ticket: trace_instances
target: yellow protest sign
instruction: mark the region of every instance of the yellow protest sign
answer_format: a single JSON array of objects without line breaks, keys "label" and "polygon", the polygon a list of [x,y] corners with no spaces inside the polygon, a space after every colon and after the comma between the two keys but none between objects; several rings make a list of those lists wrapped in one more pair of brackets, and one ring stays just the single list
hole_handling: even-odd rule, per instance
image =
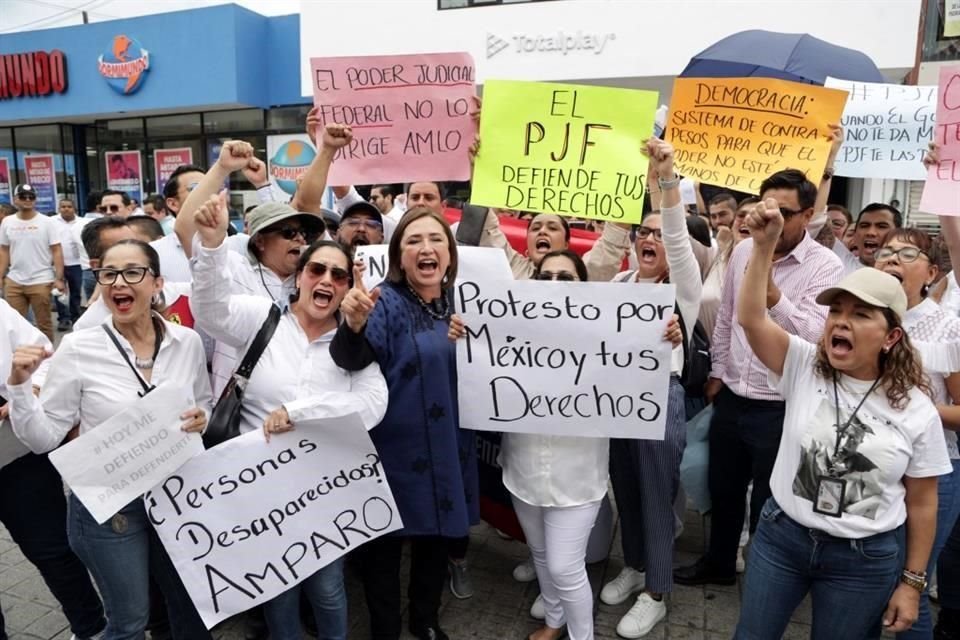
[{"label": "yellow protest sign", "polygon": [[641,152],[644,141],[652,135],[658,96],[655,92],[561,84],[512,81],[488,81],[484,86],[480,130],[481,148],[474,167],[471,202],[488,206],[621,222],[640,222],[646,186],[647,159]]},{"label": "yellow protest sign", "polygon": [[792,168],[804,171],[812,182],[818,184],[825,168],[830,145],[828,124],[839,124],[848,93],[841,90],[766,78],[679,78],[675,81],[666,130],[666,140],[672,143],[676,151],[676,169],[680,174],[705,183],[757,195],[761,181],[776,171]]}]

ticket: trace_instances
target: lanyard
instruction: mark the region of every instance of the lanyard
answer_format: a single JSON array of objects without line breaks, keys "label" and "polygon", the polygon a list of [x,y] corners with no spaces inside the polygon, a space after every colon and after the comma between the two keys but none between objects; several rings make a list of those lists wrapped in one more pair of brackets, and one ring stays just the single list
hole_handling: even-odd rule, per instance
[{"label": "lanyard", "polygon": [[[141,385],[144,391],[137,392],[139,397],[143,397],[157,387],[146,382],[139,372],[130,360],[128,355],[121,345],[111,329],[105,324],[101,325]],[[162,333],[156,325],[156,319],[152,318],[154,323],[156,336],[153,357],[155,362],[162,342]]]},{"label": "lanyard", "polygon": [[851,425],[857,413],[862,407],[868,398],[880,383],[880,378],[876,379],[849,417],[845,424],[841,428],[840,423],[840,409],[838,393],[836,371],[833,374],[833,385],[835,400],[836,422],[837,432],[833,456],[835,457],[839,454],[839,450],[842,438]]}]

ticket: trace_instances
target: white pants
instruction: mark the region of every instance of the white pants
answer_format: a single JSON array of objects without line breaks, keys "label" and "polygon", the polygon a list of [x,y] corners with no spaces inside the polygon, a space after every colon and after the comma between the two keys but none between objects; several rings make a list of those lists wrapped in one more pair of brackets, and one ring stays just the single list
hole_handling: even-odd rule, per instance
[{"label": "white pants", "polygon": [[588,540],[599,510],[601,500],[570,507],[535,507],[512,495],[514,508],[525,535],[533,560],[545,607],[547,626],[559,628],[566,624],[570,640],[594,640],[592,591],[586,571],[585,557]]}]

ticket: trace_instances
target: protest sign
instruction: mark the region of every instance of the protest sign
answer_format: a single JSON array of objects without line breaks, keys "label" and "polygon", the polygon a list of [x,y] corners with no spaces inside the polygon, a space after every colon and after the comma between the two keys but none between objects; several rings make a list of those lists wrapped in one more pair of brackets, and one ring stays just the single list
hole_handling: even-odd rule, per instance
[{"label": "protest sign", "polygon": [[147,513],[207,628],[224,619],[272,599],[356,547],[403,526],[377,454],[358,414],[297,423],[295,431],[273,435],[267,444],[261,431],[252,431],[204,452],[143,496]]},{"label": "protest sign", "polygon": [[828,124],[839,124],[846,99],[845,91],[767,78],[679,78],[675,80],[665,137],[676,149],[675,168],[681,175],[709,184],[757,195],[761,181],[775,172],[789,168],[800,169],[817,185],[824,171],[830,147]]},{"label": "protest sign", "polygon": [[156,192],[162,194],[166,183],[175,170],[180,166],[193,164],[192,148],[188,147],[182,148],[158,149],[154,149],[154,162],[156,185]]},{"label": "protest sign", "polygon": [[673,285],[565,282],[510,281],[479,278],[457,282],[453,304],[467,325],[467,335],[458,341],[457,360],[460,422],[464,429],[573,436],[663,439],[672,347],[662,339],[665,328],[674,311],[675,290]]},{"label": "protest sign", "polygon": [[943,29],[943,37],[946,38],[960,37],[960,0],[944,0]]},{"label": "protest sign", "polygon": [[487,206],[631,223],[640,223],[648,161],[641,151],[644,141],[651,137],[658,100],[657,92],[614,88],[515,81],[489,81],[484,86],[483,115],[481,121],[481,150],[476,159],[470,202]]},{"label": "protest sign", "polygon": [[105,153],[107,184],[108,189],[124,192],[131,198],[142,204],[143,199],[142,168],[140,150],[130,151],[109,151]]},{"label": "protest sign", "polygon": [[204,449],[200,434],[190,434],[181,430],[181,414],[196,405],[188,389],[163,385],[155,389],[131,406],[81,436],[51,452],[49,458],[68,486],[99,523],[105,522],[121,509]]},{"label": "protest sign", "polygon": [[934,134],[934,142],[940,145],[940,165],[929,168],[920,204],[920,211],[942,215],[960,216],[960,65],[950,67],[941,67],[938,86],[936,122]]},{"label": "protest sign", "polygon": [[[513,280],[512,272],[503,249],[486,247],[458,246],[458,280],[473,280],[479,278]],[[389,267],[388,256],[388,244],[357,246],[354,258],[363,262],[365,266],[363,282],[369,291],[384,281]]]},{"label": "protest sign", "polygon": [[9,166],[9,162],[7,158],[0,157],[0,203],[9,204],[12,202],[11,195],[11,182]]},{"label": "protest sign", "polygon": [[57,209],[58,199],[54,158],[53,154],[36,154],[23,157],[26,180],[26,184],[30,184],[34,188],[37,195],[35,206],[36,210],[42,213],[54,213]]},{"label": "protest sign", "polygon": [[476,126],[471,115],[475,93],[475,71],[472,57],[467,53],[439,53],[435,54],[311,58],[314,101],[319,110],[318,142],[325,124],[334,123],[352,126],[353,140],[336,154],[328,179],[329,185],[371,184],[439,180],[467,181],[470,177],[469,148],[474,141]]},{"label": "protest sign", "polygon": [[828,77],[824,86],[847,91],[849,95],[841,120],[844,131],[844,141],[834,165],[837,175],[850,177],[869,178],[923,180],[926,173],[921,161],[933,134],[937,86],[916,86],[855,82]]}]

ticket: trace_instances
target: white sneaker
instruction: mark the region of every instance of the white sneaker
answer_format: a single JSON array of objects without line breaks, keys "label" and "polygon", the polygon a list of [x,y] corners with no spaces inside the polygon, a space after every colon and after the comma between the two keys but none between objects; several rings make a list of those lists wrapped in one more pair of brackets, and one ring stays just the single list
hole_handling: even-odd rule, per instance
[{"label": "white sneaker", "polygon": [[524,583],[531,582],[537,579],[537,577],[532,559],[528,557],[525,561],[515,566],[512,572],[513,579],[519,582]]},{"label": "white sneaker", "polygon": [[608,605],[617,605],[625,601],[634,593],[643,589],[645,585],[645,573],[633,569],[629,567],[624,567],[616,578],[606,584],[602,589],[600,594],[600,598],[602,602]]},{"label": "white sneaker", "polygon": [[542,594],[538,594],[529,612],[531,617],[541,621],[545,620],[546,615],[545,610],[545,606]]},{"label": "white sneaker", "polygon": [[745,567],[744,546],[738,547],[736,562],[736,573],[741,574],[745,572]]},{"label": "white sneaker", "polygon": [[617,626],[616,631],[619,636],[630,639],[642,638],[648,634],[660,620],[666,616],[666,607],[664,601],[656,601],[648,593],[641,593],[634,605],[620,621]]}]

